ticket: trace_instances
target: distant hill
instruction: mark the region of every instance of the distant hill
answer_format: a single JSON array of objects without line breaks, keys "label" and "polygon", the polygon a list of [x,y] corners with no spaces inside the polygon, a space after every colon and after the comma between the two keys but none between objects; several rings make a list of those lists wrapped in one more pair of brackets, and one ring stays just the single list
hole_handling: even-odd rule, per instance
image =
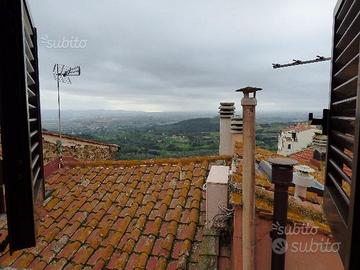
[{"label": "distant hill", "polygon": [[[173,115],[166,113],[162,113],[155,117],[153,113],[145,117],[140,116],[132,117],[96,118],[97,120],[91,119],[81,120],[77,118],[74,120],[64,120],[63,127],[63,133],[102,142],[120,145],[122,149],[116,155],[115,159],[140,159],[166,157],[192,156],[213,155],[218,153],[219,137],[219,117],[200,115],[193,116],[193,118],[175,120],[182,117]],[[264,148],[275,151],[277,150],[278,133],[282,129],[293,123],[288,121],[277,121],[279,118],[271,118],[269,113],[267,121],[261,122],[257,117],[256,134],[257,145]],[[57,121],[49,122],[53,123],[56,131]],[[288,117],[286,113],[284,117]]]},{"label": "distant hill", "polygon": [[180,133],[184,134],[189,133],[214,132],[218,132],[219,130],[219,120],[218,116],[213,118],[197,118],[185,120],[176,123],[163,125],[159,125],[146,128],[146,130],[150,132],[163,133]]}]

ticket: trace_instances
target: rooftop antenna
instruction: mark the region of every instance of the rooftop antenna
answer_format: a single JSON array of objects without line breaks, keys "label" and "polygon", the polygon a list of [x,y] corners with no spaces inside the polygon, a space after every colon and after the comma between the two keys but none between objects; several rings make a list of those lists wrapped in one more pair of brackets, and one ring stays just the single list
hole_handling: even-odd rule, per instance
[{"label": "rooftop antenna", "polygon": [[282,68],[296,66],[300,65],[316,63],[320,62],[329,61],[333,58],[329,57],[326,57],[317,55],[315,59],[307,60],[302,61],[304,60],[293,59],[293,61],[292,63],[282,64],[277,64],[279,63],[273,64],[272,63],[273,69],[277,69]]},{"label": "rooftop antenna", "polygon": [[60,82],[66,84],[71,84],[70,76],[80,76],[80,66],[70,67],[65,65],[59,64],[55,64],[53,68],[53,72],[54,78],[57,82],[58,104],[58,125],[59,139],[57,142],[57,149],[60,161],[59,167],[60,166],[61,166],[63,160],[62,159],[62,142],[61,121],[61,112],[60,91]]},{"label": "rooftop antenna", "polygon": [[[315,59],[302,61],[304,60],[299,60],[293,59],[293,63],[283,64],[272,64],[274,70],[275,69],[283,68],[301,65],[316,63],[321,62],[329,61],[333,58],[329,57],[326,57],[317,55]],[[313,114],[311,112],[309,115],[309,120],[312,125],[321,125],[322,127],[322,133],[323,135],[327,135],[327,122],[329,111],[328,109],[324,109],[323,112],[323,118],[319,119],[317,119],[313,118]]]}]

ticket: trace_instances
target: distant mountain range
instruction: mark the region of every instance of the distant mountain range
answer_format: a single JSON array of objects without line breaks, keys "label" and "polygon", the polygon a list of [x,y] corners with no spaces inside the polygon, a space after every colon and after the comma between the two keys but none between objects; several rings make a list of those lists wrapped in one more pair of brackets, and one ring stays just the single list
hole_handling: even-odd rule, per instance
[{"label": "distant mountain range", "polygon": [[177,122],[172,124],[158,125],[146,128],[149,131],[157,132],[176,133],[187,133],[210,132],[218,132],[219,130],[219,119],[218,117],[215,117],[211,118],[198,118],[185,120]]},{"label": "distant mountain range", "polygon": [[[133,111],[111,110],[63,110],[60,114],[65,125],[69,122],[87,121],[92,122],[96,121],[101,122],[118,122],[119,125],[123,124],[128,127],[132,125],[137,126],[143,126],[174,123],[185,120],[197,118],[212,118],[218,116],[218,112],[216,111],[172,112],[151,112]],[[301,122],[308,119],[308,112],[257,112],[257,122],[260,123],[287,122]],[[42,119],[45,125],[50,123],[54,124],[57,123],[58,115],[58,110],[42,110]],[[315,116],[320,115],[320,112],[314,112]]]}]

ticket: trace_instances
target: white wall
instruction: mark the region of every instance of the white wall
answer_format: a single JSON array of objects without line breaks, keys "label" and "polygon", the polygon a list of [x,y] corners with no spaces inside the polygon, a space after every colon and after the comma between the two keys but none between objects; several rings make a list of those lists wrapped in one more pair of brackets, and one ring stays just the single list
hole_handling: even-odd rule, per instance
[{"label": "white wall", "polygon": [[[304,130],[305,131],[296,132],[296,140],[294,140],[292,134],[295,130],[283,131],[279,134],[278,141],[278,154],[282,155],[287,156],[300,151],[308,147],[312,144],[313,138],[316,135],[314,134],[321,131],[316,128],[314,127],[315,128]],[[290,145],[290,149],[288,149],[289,144]]]}]

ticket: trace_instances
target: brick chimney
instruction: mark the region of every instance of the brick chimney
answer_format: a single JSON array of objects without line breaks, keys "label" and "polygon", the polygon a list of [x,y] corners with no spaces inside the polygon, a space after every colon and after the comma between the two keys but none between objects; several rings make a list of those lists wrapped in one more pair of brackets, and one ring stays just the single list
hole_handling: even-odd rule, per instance
[{"label": "brick chimney", "polygon": [[221,102],[220,105],[219,109],[220,119],[220,138],[219,151],[219,155],[232,155],[232,145],[231,124],[231,118],[233,117],[235,108],[233,102]]},{"label": "brick chimney", "polygon": [[236,154],[235,153],[235,146],[237,142],[243,143],[243,120],[241,116],[236,115],[231,118],[231,133],[232,151],[232,155]]}]

